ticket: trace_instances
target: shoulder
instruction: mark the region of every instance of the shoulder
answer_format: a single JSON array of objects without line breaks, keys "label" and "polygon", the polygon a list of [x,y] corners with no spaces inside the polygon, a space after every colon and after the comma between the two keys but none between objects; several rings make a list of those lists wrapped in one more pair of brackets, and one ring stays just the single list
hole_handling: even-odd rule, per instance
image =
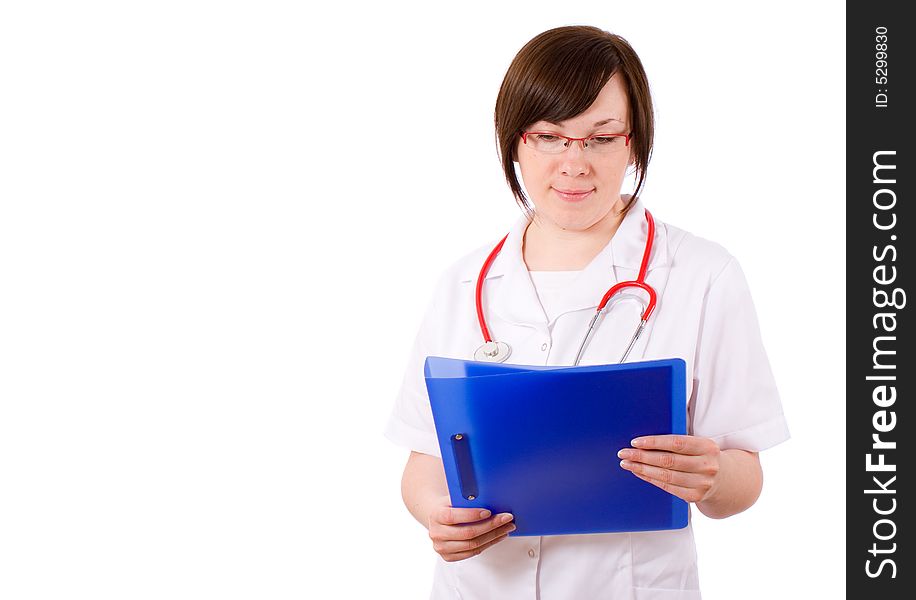
[{"label": "shoulder", "polygon": [[[456,259],[452,258],[445,268],[439,271],[434,282],[433,303],[441,308],[452,304],[464,289],[472,289],[478,278],[481,268],[492,250],[500,240],[496,239],[489,243],[475,248]],[[494,269],[487,274],[488,279],[494,275]]]},{"label": "shoulder", "polygon": [[[439,273],[439,285],[456,285],[476,281],[483,265],[489,255],[502,238],[498,238],[478,247],[451,261],[445,269]],[[489,272],[488,276],[493,274]]]},{"label": "shoulder", "polygon": [[734,256],[722,245],[713,241],[703,238],[671,224],[663,223],[667,239],[670,265],[673,273],[678,272],[694,277],[702,277],[711,282],[718,278],[722,273],[732,266],[737,267],[737,262]]}]

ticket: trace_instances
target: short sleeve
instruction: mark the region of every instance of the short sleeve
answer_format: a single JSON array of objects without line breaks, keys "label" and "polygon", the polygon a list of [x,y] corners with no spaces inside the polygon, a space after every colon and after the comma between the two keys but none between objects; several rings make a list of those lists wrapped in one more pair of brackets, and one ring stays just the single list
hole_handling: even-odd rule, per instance
[{"label": "short sleeve", "polygon": [[444,275],[439,281],[409,355],[407,366],[400,390],[395,399],[394,406],[384,433],[387,438],[396,444],[417,452],[441,457],[424,376],[425,358],[431,354],[437,335],[437,318],[439,314],[440,300],[445,280]]},{"label": "short sleeve", "polygon": [[787,440],[789,433],[773,374],[762,341],[757,316],[744,274],[735,258],[731,258],[711,284],[704,305],[694,371],[694,383],[691,401],[691,434],[714,439],[722,449],[735,448],[757,452]]}]

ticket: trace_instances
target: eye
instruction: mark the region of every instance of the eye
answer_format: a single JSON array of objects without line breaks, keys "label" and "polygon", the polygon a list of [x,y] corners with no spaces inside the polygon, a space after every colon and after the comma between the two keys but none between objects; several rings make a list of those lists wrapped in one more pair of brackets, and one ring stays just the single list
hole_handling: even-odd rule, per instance
[{"label": "eye", "polygon": [[598,145],[609,145],[621,143],[623,140],[623,138],[619,136],[594,136],[589,139],[589,142]]},{"label": "eye", "polygon": [[547,134],[535,134],[534,136],[536,141],[549,142],[547,143],[559,141],[560,138],[558,136]]}]

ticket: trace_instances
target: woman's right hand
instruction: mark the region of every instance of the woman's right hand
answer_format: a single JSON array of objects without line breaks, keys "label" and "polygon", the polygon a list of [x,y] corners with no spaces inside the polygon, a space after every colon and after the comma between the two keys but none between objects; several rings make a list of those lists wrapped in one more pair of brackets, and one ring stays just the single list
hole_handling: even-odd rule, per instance
[{"label": "woman's right hand", "polygon": [[516,525],[512,523],[513,515],[506,513],[491,515],[490,510],[475,508],[452,508],[449,496],[444,496],[437,507],[430,512],[428,530],[434,549],[445,561],[452,562],[466,559],[478,555],[488,548],[505,539],[510,532],[516,530]]}]

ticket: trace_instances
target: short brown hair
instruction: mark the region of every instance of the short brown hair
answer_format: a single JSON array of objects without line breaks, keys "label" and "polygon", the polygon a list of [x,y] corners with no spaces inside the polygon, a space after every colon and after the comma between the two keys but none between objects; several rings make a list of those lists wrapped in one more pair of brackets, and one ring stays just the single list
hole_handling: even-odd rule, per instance
[{"label": "short brown hair", "polygon": [[628,210],[643,187],[653,146],[654,118],[648,81],[640,59],[626,40],[619,36],[591,26],[565,26],[546,31],[531,39],[515,56],[504,78],[497,99],[494,117],[499,154],[506,179],[520,206],[530,214],[533,210],[518,180],[514,165],[521,132],[538,121],[561,122],[574,117],[587,110],[613,75],[620,73],[624,81],[629,105],[631,142],[637,179],[637,185],[624,211]]}]

